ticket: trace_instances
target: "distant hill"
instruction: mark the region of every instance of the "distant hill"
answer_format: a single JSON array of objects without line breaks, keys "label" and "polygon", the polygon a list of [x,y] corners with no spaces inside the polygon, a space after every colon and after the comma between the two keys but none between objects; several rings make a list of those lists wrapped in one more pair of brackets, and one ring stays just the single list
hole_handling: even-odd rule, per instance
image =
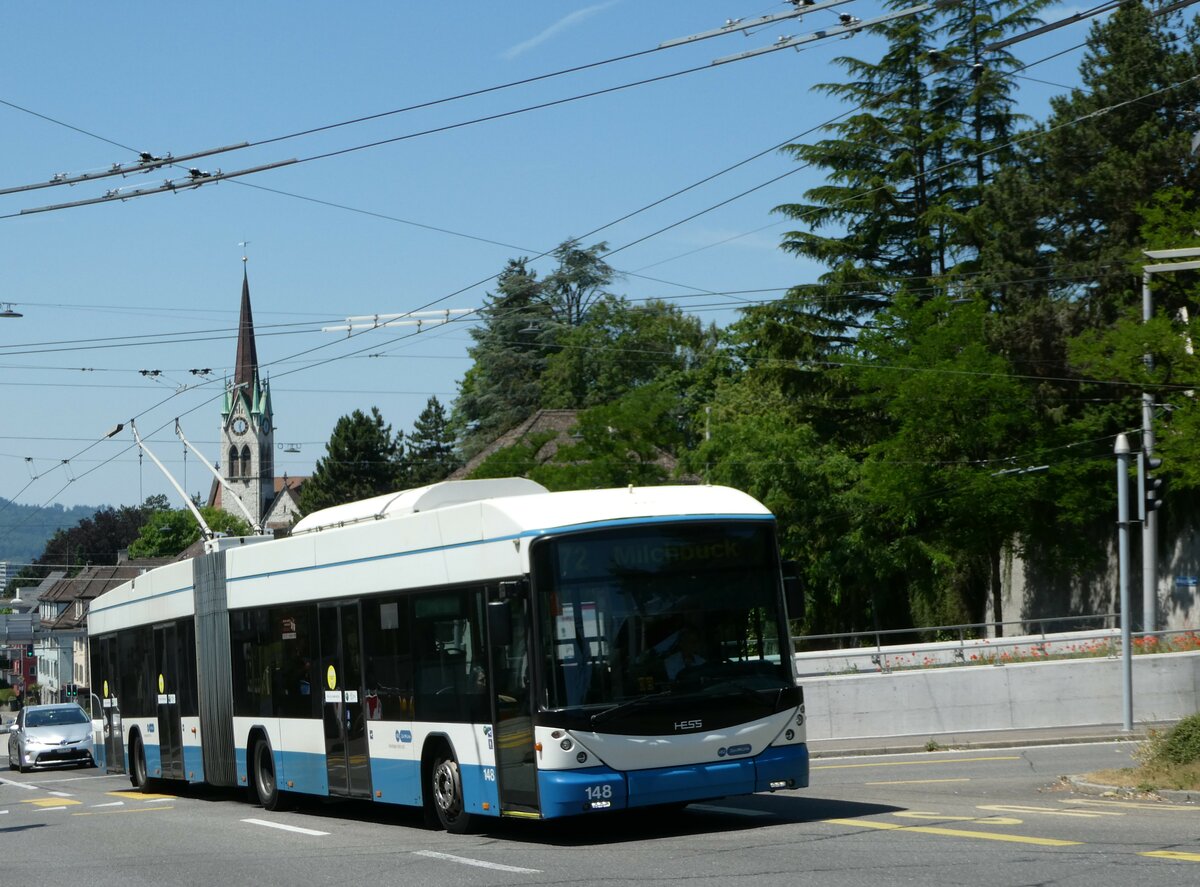
[{"label": "distant hill", "polygon": [[23,564],[28,563],[42,554],[46,543],[59,529],[76,525],[79,521],[93,516],[99,507],[79,506],[67,508],[57,504],[45,507],[22,505],[0,497],[0,560]]}]

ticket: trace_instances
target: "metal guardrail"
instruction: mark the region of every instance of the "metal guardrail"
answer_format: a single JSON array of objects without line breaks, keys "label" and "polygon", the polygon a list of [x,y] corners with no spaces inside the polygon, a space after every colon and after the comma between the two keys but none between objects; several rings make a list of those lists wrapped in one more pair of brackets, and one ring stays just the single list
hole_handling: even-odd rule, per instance
[{"label": "metal guardrail", "polygon": [[[800,674],[833,674],[869,671],[888,673],[894,670],[959,665],[1002,664],[1042,659],[1095,656],[1116,657],[1121,651],[1118,616],[1114,613],[1081,617],[1062,617],[1001,623],[1002,626],[1021,626],[1023,634],[995,637],[980,636],[997,625],[993,622],[911,629],[885,630],[793,637]],[[1187,637],[1183,645],[1190,649],[1200,642],[1196,630],[1181,629],[1134,635],[1134,652],[1170,652],[1180,646],[1179,637]],[[934,635],[937,640],[892,644],[884,643],[888,637],[904,636],[911,638],[913,634]],[[1088,629],[1051,631],[1047,628],[1086,622],[1104,626]],[[840,643],[819,645],[823,641],[836,641]],[[805,672],[805,663],[813,667]]]},{"label": "metal guardrail", "polygon": [[[968,624],[923,627],[798,636],[792,638],[793,644],[806,643],[816,641],[854,639],[874,639],[873,647],[882,647],[881,639],[886,637],[953,633],[954,637],[940,637],[935,639],[943,641],[956,639],[962,641],[986,637],[986,631],[1001,627],[1018,626],[1022,628],[1021,637],[1047,634],[1046,626],[1061,626],[1100,622],[1103,628],[1119,628],[1119,613],[1107,613],[1084,616],[1064,616],[997,622],[992,621]],[[845,649],[847,645],[839,645],[822,649]],[[851,648],[869,646],[861,643],[852,643]],[[1062,632],[1064,628],[1053,628],[1052,633]]]}]

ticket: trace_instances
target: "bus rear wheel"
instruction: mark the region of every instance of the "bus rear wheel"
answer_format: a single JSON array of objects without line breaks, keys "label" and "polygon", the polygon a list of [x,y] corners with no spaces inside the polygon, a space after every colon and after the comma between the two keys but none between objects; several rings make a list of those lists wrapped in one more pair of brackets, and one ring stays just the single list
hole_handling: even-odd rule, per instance
[{"label": "bus rear wheel", "polygon": [[440,824],[448,833],[465,834],[472,829],[474,816],[466,811],[460,769],[458,763],[451,755],[439,756],[435,761],[430,776],[431,799]]},{"label": "bus rear wheel", "polygon": [[265,810],[274,811],[285,809],[284,794],[279,789],[274,768],[273,754],[268,742],[261,740],[255,744],[252,758],[253,764],[252,770],[253,786],[258,802]]}]

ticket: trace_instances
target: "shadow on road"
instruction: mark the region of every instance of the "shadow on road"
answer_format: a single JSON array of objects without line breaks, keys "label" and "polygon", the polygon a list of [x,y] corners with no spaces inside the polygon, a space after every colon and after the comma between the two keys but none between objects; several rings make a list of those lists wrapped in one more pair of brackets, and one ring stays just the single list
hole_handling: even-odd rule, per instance
[{"label": "shadow on road", "polygon": [[[567,846],[599,845],[718,833],[726,833],[784,825],[873,816],[900,811],[902,807],[781,793],[770,795],[740,796],[692,804],[686,807],[651,808],[609,812],[548,821],[482,818],[474,834],[544,845]],[[422,809],[378,804],[369,801],[321,798],[293,796],[290,810],[308,817],[353,821],[412,829],[427,829]],[[249,816],[262,815],[262,808],[246,803],[247,794],[244,789],[217,788],[203,785],[171,786],[163,791],[201,801],[243,803]]]}]

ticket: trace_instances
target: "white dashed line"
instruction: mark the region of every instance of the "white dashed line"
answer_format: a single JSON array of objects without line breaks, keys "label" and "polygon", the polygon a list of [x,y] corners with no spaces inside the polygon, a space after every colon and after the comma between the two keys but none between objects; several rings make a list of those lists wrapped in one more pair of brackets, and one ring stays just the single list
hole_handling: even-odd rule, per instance
[{"label": "white dashed line", "polygon": [[541,870],[494,863],[432,851],[414,851],[414,855],[418,855],[431,858],[454,862],[473,866],[507,872],[528,874],[541,873]]},{"label": "white dashed line", "polygon": [[324,836],[330,834],[327,832],[293,826],[280,823],[257,819],[243,819],[242,822],[303,834],[314,836]]},{"label": "white dashed line", "polygon": [[38,786],[35,785],[11,780],[0,777],[0,784],[10,785],[16,787],[28,790],[37,790]]},{"label": "white dashed line", "polygon": [[117,802],[104,803],[102,804],[90,805],[92,809],[99,808],[113,807],[120,806],[124,806],[124,801],[115,801]]}]

